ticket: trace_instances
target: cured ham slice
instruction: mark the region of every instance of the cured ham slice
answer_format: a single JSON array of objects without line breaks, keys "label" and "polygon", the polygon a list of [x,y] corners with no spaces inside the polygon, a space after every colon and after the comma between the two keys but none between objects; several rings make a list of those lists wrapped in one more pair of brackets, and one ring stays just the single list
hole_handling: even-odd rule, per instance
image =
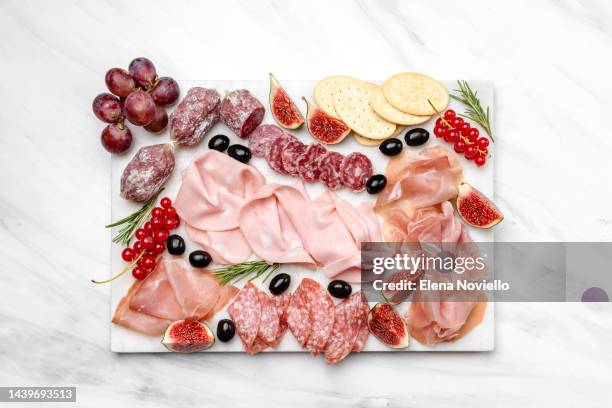
[{"label": "cured ham slice", "polygon": [[[265,182],[264,178],[255,167],[241,163],[226,155],[214,150],[207,150],[197,156],[182,174],[182,183],[174,205],[179,215],[188,226],[187,231],[189,237],[209,251],[216,263],[232,263],[241,262],[249,258],[251,254],[250,248],[239,230],[239,215],[244,205]],[[220,249],[220,244],[225,246]]]},{"label": "cured ham slice", "polygon": [[356,209],[341,199],[333,192],[327,191],[314,200],[308,208],[304,216],[306,245],[313,257],[322,268],[327,277],[343,279],[352,282],[360,282],[360,267],[361,263],[360,248],[361,242],[367,241],[374,242],[382,240],[382,234],[379,223],[370,205],[365,204]]},{"label": "cured ham slice", "polygon": [[162,335],[170,322],[190,318],[200,320],[210,319],[230,301],[236,294],[238,289],[231,285],[221,287],[216,277],[209,270],[196,270],[188,267],[183,260],[162,257],[153,272],[143,281],[136,281],[118,305],[113,318],[113,322],[124,327],[149,335]]},{"label": "cured ham slice", "polygon": [[129,305],[133,296],[140,288],[143,282],[136,280],[132,285],[125,296],[120,300],[113,317],[112,322],[120,326],[151,336],[162,335],[171,322],[170,320],[162,319],[132,310]]},{"label": "cured ham slice", "polygon": [[315,262],[304,247],[302,236],[304,236],[304,222],[303,217],[310,201],[303,188],[271,184],[267,184],[259,189],[251,199],[242,209],[240,216],[240,226],[249,245],[258,256],[269,263],[296,263],[315,268]]}]

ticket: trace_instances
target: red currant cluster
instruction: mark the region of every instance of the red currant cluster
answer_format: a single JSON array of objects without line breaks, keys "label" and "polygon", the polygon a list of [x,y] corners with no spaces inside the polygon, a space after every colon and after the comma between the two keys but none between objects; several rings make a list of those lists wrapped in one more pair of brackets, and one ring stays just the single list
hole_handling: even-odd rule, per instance
[{"label": "red currant cluster", "polygon": [[122,259],[126,262],[138,261],[132,270],[132,274],[135,279],[142,280],[153,270],[156,264],[158,256],[165,251],[168,238],[171,230],[175,229],[180,225],[180,221],[176,211],[168,197],[163,197],[160,202],[160,207],[153,208],[151,212],[151,219],[135,232],[136,240],[131,247],[125,248],[122,252]]},{"label": "red currant cluster", "polygon": [[461,118],[456,115],[455,111],[450,109],[445,111],[442,118],[437,119],[434,131],[435,136],[439,138],[443,138],[446,142],[454,144],[454,150],[458,153],[463,153],[466,159],[471,160],[479,167],[483,166],[487,161],[489,141],[487,137],[480,137],[479,129],[471,127],[470,123]]}]

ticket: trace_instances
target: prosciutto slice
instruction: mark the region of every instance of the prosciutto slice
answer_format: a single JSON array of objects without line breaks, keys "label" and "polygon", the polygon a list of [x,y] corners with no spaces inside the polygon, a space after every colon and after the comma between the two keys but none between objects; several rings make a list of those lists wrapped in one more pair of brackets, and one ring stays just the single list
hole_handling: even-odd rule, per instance
[{"label": "prosciutto slice", "polygon": [[146,335],[154,336],[163,334],[171,321],[142,313],[130,309],[129,305],[134,294],[138,292],[144,281],[135,280],[125,296],[120,300],[113,317],[112,322],[118,325]]}]

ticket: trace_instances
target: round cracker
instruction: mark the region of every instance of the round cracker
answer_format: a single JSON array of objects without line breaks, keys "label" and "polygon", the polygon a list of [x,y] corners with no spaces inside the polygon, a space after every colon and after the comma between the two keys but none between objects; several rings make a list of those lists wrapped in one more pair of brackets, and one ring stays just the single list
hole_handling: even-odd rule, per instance
[{"label": "round cracker", "polygon": [[314,99],[319,108],[329,115],[340,120],[340,116],[337,114],[333,105],[333,101],[332,97],[334,88],[342,83],[357,79],[347,76],[330,76],[319,81],[315,86],[313,92]]},{"label": "round cracker", "polygon": [[392,106],[401,111],[409,114],[422,116],[435,114],[435,110],[428,104],[428,98],[439,112],[444,110],[449,102],[449,95],[447,89],[439,82],[425,75],[416,73],[401,73],[393,76],[386,80],[382,88],[386,99]]},{"label": "round cracker", "polygon": [[395,124],[384,119],[374,112],[369,103],[370,95],[377,85],[358,80],[354,80],[339,84],[333,91],[333,101],[334,107],[340,118],[344,122],[354,131],[364,137],[377,140],[387,138],[395,132],[396,128]]},{"label": "round cracker", "polygon": [[415,125],[423,123],[430,119],[432,116],[422,116],[412,115],[401,111],[392,106],[385,98],[382,88],[378,87],[371,94],[369,102],[371,107],[378,115],[391,122],[402,125]]},{"label": "round cracker", "polygon": [[352,132],[353,136],[357,142],[365,146],[375,146],[379,145],[386,140],[396,137],[404,130],[406,129],[406,126],[401,125],[397,125],[396,130],[393,135],[385,139],[378,139],[378,140],[367,138],[356,133]]}]

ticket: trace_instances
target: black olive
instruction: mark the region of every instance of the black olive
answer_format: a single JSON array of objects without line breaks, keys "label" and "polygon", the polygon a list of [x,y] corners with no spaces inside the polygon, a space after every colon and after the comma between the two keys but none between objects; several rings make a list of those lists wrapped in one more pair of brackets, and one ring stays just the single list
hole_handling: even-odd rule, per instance
[{"label": "black olive", "polygon": [[376,194],[382,191],[385,187],[387,183],[387,180],[385,176],[381,174],[371,176],[366,183],[366,189],[369,194]]},{"label": "black olive", "polygon": [[197,250],[190,253],[189,257],[189,261],[191,265],[195,268],[205,268],[210,264],[212,260],[211,256],[208,252],[201,250]]},{"label": "black olive", "polygon": [[269,285],[269,289],[271,293],[275,295],[279,295],[285,291],[289,287],[291,280],[291,276],[286,273],[280,273],[274,277],[271,281]]},{"label": "black olive", "polygon": [[185,251],[185,244],[184,239],[180,236],[175,234],[168,237],[167,242],[167,248],[169,253],[173,255],[182,255]]},{"label": "black olive", "polygon": [[406,133],[404,138],[407,145],[410,146],[418,146],[422,145],[428,141],[429,137],[429,133],[426,129],[420,128],[416,128],[410,130]]},{"label": "black olive", "polygon": [[379,150],[384,154],[388,156],[394,156],[400,154],[403,148],[403,145],[400,139],[394,138],[385,140],[379,147]]},{"label": "black olive", "polygon": [[233,158],[245,164],[249,162],[252,156],[250,149],[247,147],[239,144],[235,144],[228,147],[228,155]]},{"label": "black olive", "polygon": [[216,135],[210,139],[208,146],[211,150],[212,149],[222,152],[223,152],[228,148],[230,141],[229,137],[219,134],[220,135]]},{"label": "black olive", "polygon": [[220,341],[224,342],[228,342],[234,337],[235,333],[235,325],[233,321],[228,319],[223,319],[218,322],[217,327],[217,337]]},{"label": "black olive", "polygon": [[352,288],[348,282],[341,280],[334,280],[329,283],[328,287],[328,291],[329,291],[331,295],[337,298],[346,298],[350,296],[352,292]]}]

